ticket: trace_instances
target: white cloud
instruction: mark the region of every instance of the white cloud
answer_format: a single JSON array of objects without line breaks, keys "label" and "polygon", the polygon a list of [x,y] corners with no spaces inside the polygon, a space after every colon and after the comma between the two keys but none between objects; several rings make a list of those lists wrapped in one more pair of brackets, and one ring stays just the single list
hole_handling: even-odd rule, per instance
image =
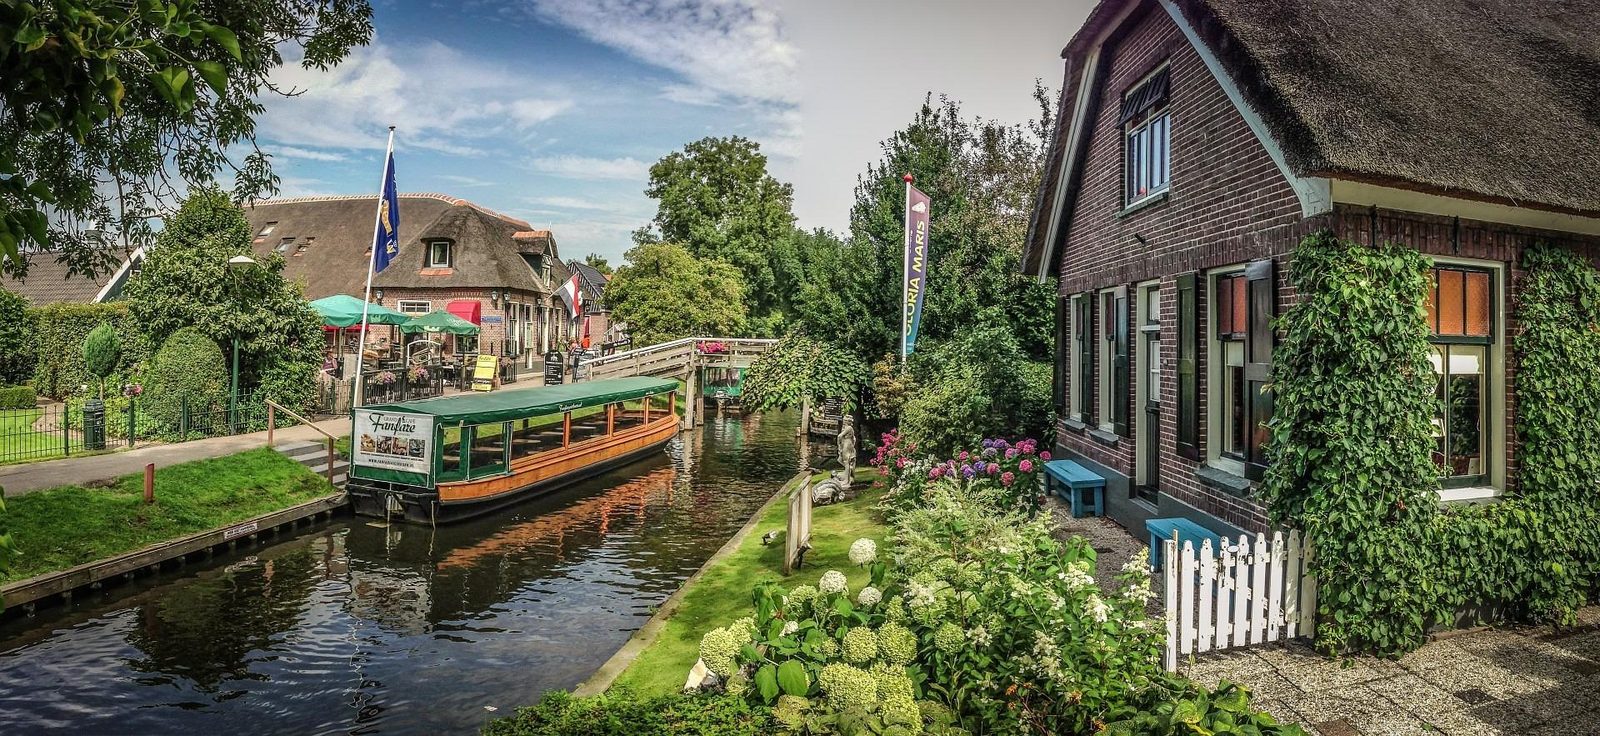
[{"label": "white cloud", "polygon": [[619,49],[643,61],[679,73],[695,85],[742,99],[794,104],[800,100],[796,80],[797,52],[787,39],[781,16],[762,0],[531,0],[533,12],[540,19],[567,27],[600,44]]},{"label": "white cloud", "polygon": [[497,183],[468,176],[449,174],[440,174],[435,177],[461,186],[470,187],[479,187],[492,186]]},{"label": "white cloud", "polygon": [[631,157],[624,157],[608,159],[568,155],[560,155],[535,158],[531,162],[531,168],[541,173],[571,178],[588,179],[610,179],[645,180],[648,176],[649,164]]},{"label": "white cloud", "polygon": [[265,145],[260,147],[263,152],[272,156],[276,159],[299,159],[326,162],[337,162],[346,160],[346,155],[334,152],[315,150],[290,146]]},{"label": "white cloud", "polygon": [[529,203],[540,206],[571,210],[617,211],[617,207],[611,204],[574,197],[562,196],[542,196],[530,198]]},{"label": "white cloud", "polygon": [[290,99],[271,95],[262,98],[266,110],[259,120],[262,140],[294,143],[299,151],[307,147],[371,149],[384,147],[388,124],[398,124],[397,145],[419,147],[457,155],[486,155],[486,148],[472,143],[509,130],[523,131],[572,109],[575,103],[559,95],[530,95],[526,78],[508,69],[466,56],[451,47],[435,42],[399,50],[376,39],[370,46],[354,49],[345,61],[327,72],[304,69],[292,58],[272,75],[273,82],[281,88],[301,91]]}]

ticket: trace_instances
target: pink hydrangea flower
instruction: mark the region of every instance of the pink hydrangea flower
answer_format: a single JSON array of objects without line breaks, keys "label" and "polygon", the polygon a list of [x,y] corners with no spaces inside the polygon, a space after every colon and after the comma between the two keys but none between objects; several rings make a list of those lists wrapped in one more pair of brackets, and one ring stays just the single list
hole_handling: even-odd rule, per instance
[{"label": "pink hydrangea flower", "polygon": [[1051,458],[1051,453],[1047,451],[1039,453],[1041,460],[1045,461],[1049,461]]},{"label": "pink hydrangea flower", "polygon": [[965,461],[969,459],[969,452],[965,451],[962,451],[959,456],[959,460]]},{"label": "pink hydrangea flower", "polygon": [[998,473],[1000,469],[998,464],[991,462],[986,466],[985,470],[987,474],[992,475]]},{"label": "pink hydrangea flower", "polygon": [[1027,459],[1023,459],[1019,464],[1019,470],[1022,472],[1027,473],[1032,471],[1033,467],[1031,460]]},{"label": "pink hydrangea flower", "polygon": [[1004,486],[1009,486],[1013,484],[1015,480],[1015,476],[1013,472],[1007,471],[1001,475],[1001,481]]}]

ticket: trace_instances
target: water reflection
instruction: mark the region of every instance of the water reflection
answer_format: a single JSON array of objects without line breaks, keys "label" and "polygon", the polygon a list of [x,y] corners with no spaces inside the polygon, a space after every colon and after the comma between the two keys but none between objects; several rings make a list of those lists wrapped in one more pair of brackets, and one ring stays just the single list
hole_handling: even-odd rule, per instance
[{"label": "water reflection", "polygon": [[792,414],[761,417],[715,417],[661,455],[498,514],[435,530],[346,519],[283,543],[224,558],[184,574],[144,580],[30,619],[14,616],[0,628],[0,722],[23,731],[70,727],[90,733],[429,733],[473,731],[487,718],[528,702],[544,689],[574,686],[604,661],[801,463]]}]

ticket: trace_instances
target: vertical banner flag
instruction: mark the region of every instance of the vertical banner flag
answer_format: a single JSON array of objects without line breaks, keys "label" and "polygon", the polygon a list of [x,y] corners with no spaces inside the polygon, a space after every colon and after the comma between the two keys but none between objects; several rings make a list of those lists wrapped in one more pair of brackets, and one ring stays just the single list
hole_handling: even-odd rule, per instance
[{"label": "vertical banner flag", "polygon": [[568,305],[571,313],[571,318],[575,320],[581,311],[582,307],[582,296],[578,276],[575,272],[572,277],[564,284],[559,293]]},{"label": "vertical banner flag", "polygon": [[381,192],[372,258],[374,272],[381,272],[398,253],[398,201],[392,147],[387,156]]},{"label": "vertical banner flag", "polygon": [[908,173],[904,177],[906,187],[904,281],[902,328],[902,359],[906,358],[914,349],[917,338],[924,298],[927,286],[927,271],[929,251],[929,216],[930,198],[912,185],[912,176]]}]

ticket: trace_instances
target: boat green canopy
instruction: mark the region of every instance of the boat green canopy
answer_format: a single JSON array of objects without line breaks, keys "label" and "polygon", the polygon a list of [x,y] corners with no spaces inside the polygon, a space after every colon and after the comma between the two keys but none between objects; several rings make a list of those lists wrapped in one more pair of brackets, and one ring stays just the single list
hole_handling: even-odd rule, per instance
[{"label": "boat green canopy", "polygon": [[465,424],[470,425],[500,422],[558,413],[672,392],[679,388],[676,380],[647,377],[629,377],[550,386],[477,393],[465,393],[406,402],[359,407],[359,411],[384,411],[434,416],[436,425]]},{"label": "boat green canopy", "polygon": [[444,333],[459,335],[475,335],[480,332],[480,328],[468,321],[442,310],[436,310],[411,319],[400,326],[401,331],[408,334],[417,332]]},{"label": "boat green canopy", "polygon": [[[324,325],[332,327],[349,327],[359,324],[362,318],[363,301],[355,297],[341,294],[337,294],[310,302],[311,306],[321,315]],[[411,320],[410,316],[376,304],[369,304],[367,308],[367,323],[375,325],[402,325]]]}]

